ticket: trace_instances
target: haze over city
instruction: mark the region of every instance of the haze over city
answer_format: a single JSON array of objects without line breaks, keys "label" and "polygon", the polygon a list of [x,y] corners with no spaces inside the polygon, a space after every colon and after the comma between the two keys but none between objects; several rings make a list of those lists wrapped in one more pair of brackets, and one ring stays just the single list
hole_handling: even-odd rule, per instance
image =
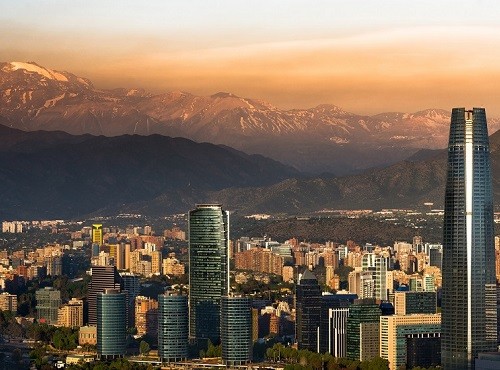
[{"label": "haze over city", "polygon": [[91,79],[99,88],[142,87],[155,92],[180,90],[202,95],[210,95],[219,91],[228,91],[240,96],[263,99],[281,108],[307,108],[323,103],[331,103],[360,114],[372,114],[387,111],[415,111],[427,108],[450,109],[454,106],[487,106],[491,116],[500,116],[500,110],[495,104],[500,97],[496,88],[500,83],[500,33],[498,4],[493,1],[422,1],[414,2],[392,1],[363,2],[341,1],[259,1],[245,2],[223,1],[150,1],[143,3],[132,1],[71,1],[16,1],[1,3],[0,8],[0,60],[32,61],[57,70],[66,70]]}]

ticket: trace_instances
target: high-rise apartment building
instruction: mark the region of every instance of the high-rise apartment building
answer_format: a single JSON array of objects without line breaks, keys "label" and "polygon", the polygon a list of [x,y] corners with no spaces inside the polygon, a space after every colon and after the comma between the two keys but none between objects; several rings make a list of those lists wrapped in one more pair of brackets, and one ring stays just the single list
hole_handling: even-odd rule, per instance
[{"label": "high-rise apartment building", "polygon": [[497,339],[496,327],[497,323],[496,298],[492,182],[489,153],[489,143],[485,111],[482,107],[469,110],[462,108],[454,108],[452,112],[448,152],[448,161],[443,234],[442,337],[442,365],[445,370],[473,369],[475,360],[480,352],[496,351]]},{"label": "high-rise apartment building", "polygon": [[10,311],[16,313],[17,309],[17,295],[11,294],[7,292],[4,292],[0,294],[0,310],[5,311]]},{"label": "high-rise apartment building", "polygon": [[374,284],[373,297],[364,297],[367,298],[373,298],[381,300],[387,300],[387,269],[388,265],[386,257],[382,255],[373,253],[365,253],[362,258],[362,267],[363,271],[367,271],[371,272]]},{"label": "high-rise apartment building", "polygon": [[78,299],[72,298],[68,303],[60,307],[58,313],[58,319],[57,326],[71,327],[70,328],[83,326],[83,301]]},{"label": "high-rise apartment building", "polygon": [[229,214],[218,204],[198,204],[195,209],[189,212],[189,275],[190,292],[189,297],[189,315],[190,337],[194,339],[203,340],[209,339],[213,342],[218,342],[220,338],[220,307],[221,297],[229,294]]},{"label": "high-rise apartment building", "polygon": [[147,334],[153,337],[157,337],[158,333],[158,301],[154,299],[142,296],[137,296],[135,299],[135,326],[137,330],[137,334],[141,336]]},{"label": "high-rise apartment building", "polygon": [[99,359],[111,359],[123,357],[126,351],[127,328],[126,321],[126,294],[116,289],[105,289],[97,294],[97,353]]},{"label": "high-rise apartment building", "polygon": [[318,346],[318,328],[320,324],[321,310],[321,288],[315,275],[310,270],[306,269],[299,279],[296,289],[296,331],[298,346],[299,349],[306,349],[312,351],[316,351]]},{"label": "high-rise apartment building", "polygon": [[58,321],[58,311],[61,304],[61,292],[51,287],[46,287],[36,291],[36,304],[37,318],[38,322],[45,323],[51,325],[56,325]]},{"label": "high-rise apartment building", "polygon": [[188,301],[187,296],[177,294],[172,291],[169,291],[158,296],[159,304],[158,333],[158,352],[159,356],[163,362],[179,361],[187,358],[188,354]]}]

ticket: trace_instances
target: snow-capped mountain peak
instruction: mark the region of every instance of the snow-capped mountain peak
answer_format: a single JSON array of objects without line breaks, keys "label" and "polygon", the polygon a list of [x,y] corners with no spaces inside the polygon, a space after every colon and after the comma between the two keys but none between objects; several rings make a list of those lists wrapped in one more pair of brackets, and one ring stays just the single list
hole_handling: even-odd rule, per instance
[{"label": "snow-capped mountain peak", "polygon": [[63,74],[59,72],[39,66],[39,65],[33,62],[10,62],[11,70],[14,71],[21,69],[29,73],[36,73],[48,79],[66,82],[68,81],[68,78]]}]

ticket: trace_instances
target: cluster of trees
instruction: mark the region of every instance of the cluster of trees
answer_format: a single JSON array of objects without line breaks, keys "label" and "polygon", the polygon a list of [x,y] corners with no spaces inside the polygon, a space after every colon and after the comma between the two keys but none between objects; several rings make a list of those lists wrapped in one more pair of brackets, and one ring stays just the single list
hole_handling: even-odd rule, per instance
[{"label": "cluster of trees", "polygon": [[45,344],[50,345],[59,350],[72,350],[76,348],[78,344],[78,329],[62,327],[57,327],[45,324],[34,323],[27,328],[27,333],[30,338],[36,341],[39,341]]},{"label": "cluster of trees", "polygon": [[343,358],[337,358],[328,353],[322,354],[313,352],[306,350],[298,350],[291,347],[287,347],[277,342],[272,348],[267,349],[266,354],[267,359],[274,362],[279,361],[286,362],[285,370],[324,370],[322,369],[335,370],[345,369],[352,370],[387,370],[389,365],[387,360],[377,357],[369,361],[354,361]]},{"label": "cluster of trees", "polygon": [[[389,361],[378,357],[364,361],[350,360],[346,358],[340,358],[334,357],[329,353],[322,354],[313,352],[306,350],[298,350],[291,347],[287,347],[280,343],[276,343],[272,347],[267,349],[266,356],[269,361],[276,362],[278,361],[287,363],[284,368],[286,370],[340,370],[344,369],[349,370],[389,370]],[[411,370],[439,370],[441,367],[431,367],[427,368],[419,367],[414,367]],[[400,370],[409,370],[404,366],[397,369]]]},{"label": "cluster of trees", "polygon": [[214,345],[209,339],[208,341],[208,346],[206,350],[202,349],[199,353],[200,358],[205,358],[221,357],[222,353],[222,348],[220,344],[218,345]]},{"label": "cluster of trees", "polygon": [[71,298],[85,297],[87,295],[87,291],[91,278],[91,277],[83,273],[83,279],[79,281],[72,281],[65,275],[54,277],[49,276],[43,279],[34,279],[25,281],[24,279],[16,279],[8,282],[6,285],[5,291],[9,293],[18,295],[18,307],[17,311],[18,315],[23,316],[34,315],[35,313],[36,300],[35,296],[37,290],[46,287],[53,287],[61,291],[61,298],[63,301],[67,301]]}]

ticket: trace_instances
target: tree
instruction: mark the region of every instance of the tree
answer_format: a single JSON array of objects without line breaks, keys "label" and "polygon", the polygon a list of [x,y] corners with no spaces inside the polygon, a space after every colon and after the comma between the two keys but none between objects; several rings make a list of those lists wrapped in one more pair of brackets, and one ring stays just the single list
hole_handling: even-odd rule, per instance
[{"label": "tree", "polygon": [[150,345],[144,340],[140,342],[139,350],[140,350],[141,355],[147,355],[150,351]]}]

